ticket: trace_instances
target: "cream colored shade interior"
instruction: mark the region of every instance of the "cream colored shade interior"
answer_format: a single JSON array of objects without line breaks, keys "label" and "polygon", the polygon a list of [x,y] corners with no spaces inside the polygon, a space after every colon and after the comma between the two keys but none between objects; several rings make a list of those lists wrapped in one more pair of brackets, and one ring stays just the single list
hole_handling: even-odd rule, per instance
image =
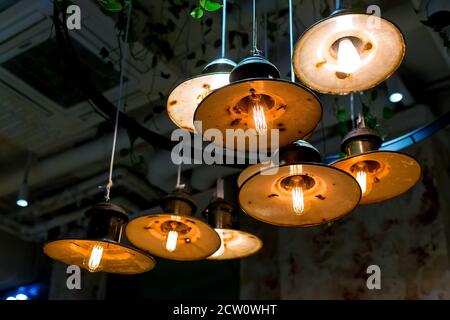
[{"label": "cream colored shade interior", "polygon": [[[135,246],[158,257],[172,260],[185,261],[189,261],[205,259],[219,249],[221,242],[219,235],[209,225],[202,221],[192,217],[167,214],[153,214],[146,216],[142,216],[129,222],[126,228],[126,235],[129,241]],[[163,231],[162,226],[172,221],[180,223],[186,226],[186,234],[180,233],[175,251],[171,252],[167,251],[165,247],[167,236],[167,232]]]},{"label": "cream colored shade interior", "polygon": [[262,248],[263,244],[261,240],[257,237],[249,233],[237,230],[231,229],[215,229],[221,236],[223,243],[223,253],[217,256],[211,256],[207,258],[210,260],[227,260],[244,258],[254,254]]},{"label": "cream colored shade interior", "polygon": [[[356,180],[346,172],[321,164],[313,164],[286,165],[266,169],[248,178],[241,186],[239,193],[239,203],[244,212],[256,219],[273,225],[289,227],[305,227],[323,224],[338,219],[351,212],[359,202],[361,195],[361,190]],[[306,175],[315,181],[314,187],[304,191],[304,213],[300,215],[295,214],[292,203],[291,192],[282,187],[281,182],[284,178],[299,174]]]},{"label": "cream colored shade interior", "polygon": [[[293,58],[294,69],[297,76],[305,85],[316,91],[327,94],[346,94],[368,90],[374,87],[389,78],[400,65],[405,54],[405,42],[401,31],[392,23],[385,19],[370,15],[362,14],[343,14],[323,20],[309,28],[296,43]],[[357,39],[361,58],[361,66],[357,71],[344,78],[337,76],[338,67],[336,54],[332,50],[333,45],[341,39],[350,37]]]},{"label": "cream colored shade interior", "polygon": [[44,251],[46,255],[53,259],[64,263],[68,265],[76,265],[86,269],[88,268],[83,264],[86,259],[89,259],[91,253],[90,248],[95,244],[100,244],[104,249],[101,261],[101,272],[124,274],[136,274],[146,272],[154,268],[156,263],[153,258],[132,248],[116,242],[91,240],[71,239],[63,239],[49,242],[44,245]]},{"label": "cream colored shade interior", "polygon": [[[311,91],[298,84],[283,80],[263,78],[265,79],[252,79],[235,82],[214,91],[201,102],[195,113],[194,119],[201,122],[203,132],[209,129],[218,129],[225,138],[227,129],[242,129],[248,136],[257,139],[256,132],[246,129],[253,129],[251,116],[247,113],[242,113],[238,107],[238,103],[253,92],[257,95],[264,95],[273,99],[273,105],[270,111],[270,116],[273,116],[272,129],[279,129],[279,147],[286,145],[296,140],[302,139],[314,130],[322,118],[322,106],[316,95]],[[214,143],[219,146],[240,151],[248,151],[248,143],[239,144],[237,139],[222,139],[217,139]],[[268,138],[268,148],[270,149],[271,141],[269,133]],[[224,145],[224,141],[234,145]]]},{"label": "cream colored shade interior", "polygon": [[195,131],[193,120],[195,111],[199,103],[210,93],[214,90],[226,85],[229,83],[229,73],[209,73],[191,78],[181,83],[170,93],[167,104],[167,110],[170,118],[178,127],[183,128],[191,132]]},{"label": "cream colored shade interior", "polygon": [[371,186],[369,186],[368,190],[361,198],[360,204],[366,204],[375,203],[390,199],[399,195],[407,191],[417,183],[421,175],[421,168],[419,163],[413,158],[403,153],[388,151],[375,151],[371,152],[349,157],[335,162],[331,165],[352,174],[352,167],[359,162],[368,161],[373,161],[380,164],[379,169],[375,171],[373,177],[369,177]]}]

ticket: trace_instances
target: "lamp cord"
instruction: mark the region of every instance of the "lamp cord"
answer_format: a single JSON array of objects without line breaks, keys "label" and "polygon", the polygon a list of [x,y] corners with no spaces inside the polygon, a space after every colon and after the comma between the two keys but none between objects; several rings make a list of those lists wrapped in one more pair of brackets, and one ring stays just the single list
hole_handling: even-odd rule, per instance
[{"label": "lamp cord", "polygon": [[340,0],[336,0],[335,5],[335,10],[340,10],[341,8],[341,1]]},{"label": "lamp cord", "polygon": [[185,188],[185,184],[181,184],[181,164],[182,166],[181,162],[178,166],[177,175],[176,190],[184,189]]},{"label": "lamp cord", "polygon": [[221,177],[217,179],[216,186],[216,198],[220,199],[224,199],[224,181]]},{"label": "lamp cord", "polygon": [[351,94],[350,97],[350,116],[352,129],[356,128],[355,127],[355,107],[354,94]]},{"label": "lamp cord", "polygon": [[23,182],[24,184],[28,183],[28,180],[29,174],[33,160],[34,155],[33,152],[30,151],[28,155],[28,156],[24,173]]},{"label": "lamp cord", "polygon": [[221,57],[224,58],[225,58],[226,48],[226,24],[227,14],[226,9],[227,11],[227,0],[223,0],[222,15],[222,46]]},{"label": "lamp cord", "polygon": [[257,47],[257,27],[256,8],[256,0],[253,0],[253,5],[252,24],[252,34],[253,32],[252,39],[252,46],[253,46],[252,50],[252,54],[257,55],[261,54],[261,52]]},{"label": "lamp cord", "polygon": [[[119,119],[120,112],[123,107],[123,99],[124,83],[125,65],[126,57],[123,53],[121,59],[120,73],[119,94],[119,99],[117,105],[115,118],[115,122],[112,148],[110,164],[109,171],[109,177],[108,182],[105,188],[105,201],[110,201],[110,194],[113,183],[112,177],[113,173],[114,162],[117,142]],[[128,42],[129,33],[132,7],[132,0],[130,0],[129,4],[127,22],[125,37],[125,44],[129,43]],[[125,54],[129,51],[125,50]]]},{"label": "lamp cord", "polygon": [[290,71],[291,81],[294,82],[295,82],[295,77],[293,65],[293,45],[294,41],[293,28],[293,1],[291,0],[289,0],[289,24],[290,44]]}]

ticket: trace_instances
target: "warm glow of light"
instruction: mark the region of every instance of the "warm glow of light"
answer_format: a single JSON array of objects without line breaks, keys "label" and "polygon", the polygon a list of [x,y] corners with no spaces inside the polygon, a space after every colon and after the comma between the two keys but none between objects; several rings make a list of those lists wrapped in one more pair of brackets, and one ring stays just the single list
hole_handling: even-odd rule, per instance
[{"label": "warm glow of light", "polygon": [[228,74],[224,75],[220,74],[218,74],[210,78],[210,83],[207,85],[203,85],[202,89],[204,89],[197,97],[197,104],[199,104],[213,91],[224,86],[229,84],[229,78]]},{"label": "warm glow of light", "polygon": [[300,186],[296,186],[294,187],[293,187],[291,192],[292,194],[292,203],[294,212],[298,215],[299,215],[303,214],[304,210],[304,197],[302,188]]},{"label": "warm glow of light", "polygon": [[225,239],[224,241],[225,236],[225,232],[221,229],[215,229],[215,230],[219,235],[221,240],[221,244],[219,248],[211,257],[218,257],[222,255],[225,251],[225,243],[224,245]]},{"label": "warm glow of light", "polygon": [[167,236],[166,245],[165,247],[167,251],[172,252],[173,252],[176,250],[178,237],[179,235],[177,231],[173,230],[172,230],[170,231],[169,231]]},{"label": "warm glow of light", "polygon": [[361,58],[356,48],[350,39],[344,38],[339,43],[338,55],[337,59],[338,63],[338,71],[348,74],[351,74],[358,70],[361,66]]},{"label": "warm glow of light", "polygon": [[301,175],[303,173],[302,166],[303,165],[290,165],[290,175]]},{"label": "warm glow of light", "polygon": [[99,245],[94,245],[92,248],[88,264],[88,269],[90,272],[94,272],[98,270],[99,267],[103,256],[103,246]]},{"label": "warm glow of light", "polygon": [[267,134],[268,128],[266,117],[264,112],[264,108],[258,103],[253,106],[253,116],[254,126],[256,131],[258,135],[263,135]]},{"label": "warm glow of light", "polygon": [[363,195],[366,193],[367,189],[367,175],[366,170],[363,166],[362,168],[358,167],[357,166],[356,173],[356,179],[360,186]]}]

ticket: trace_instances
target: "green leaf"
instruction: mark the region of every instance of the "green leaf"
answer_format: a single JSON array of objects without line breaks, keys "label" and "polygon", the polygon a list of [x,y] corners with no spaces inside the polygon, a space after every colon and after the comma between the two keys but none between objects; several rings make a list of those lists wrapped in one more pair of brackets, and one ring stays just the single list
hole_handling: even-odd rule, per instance
[{"label": "green leaf", "polygon": [[121,157],[125,157],[129,155],[130,153],[130,149],[128,148],[124,148],[120,150],[119,153]]},{"label": "green leaf", "polygon": [[200,0],[200,3],[201,7],[207,11],[213,12],[211,11],[216,11],[222,8],[222,4],[215,2],[211,0]]},{"label": "green leaf", "polygon": [[100,0],[99,2],[102,7],[107,11],[117,13],[122,11],[123,7],[121,3],[119,1],[115,0]]},{"label": "green leaf", "polygon": [[203,17],[204,13],[202,9],[203,8],[197,7],[195,9],[194,8],[190,14],[192,18],[197,19],[201,19]]},{"label": "green leaf", "polygon": [[365,123],[368,128],[372,129],[376,129],[377,125],[377,118],[370,114],[369,114],[365,116]]},{"label": "green leaf", "polygon": [[345,136],[349,131],[349,126],[348,128],[347,122],[339,122],[337,126],[337,130],[338,132],[341,136]]},{"label": "green leaf", "polygon": [[388,120],[392,118],[394,114],[394,113],[393,109],[387,106],[385,106],[383,110],[383,118],[386,120]]},{"label": "green leaf", "polygon": [[347,118],[346,110],[342,109],[340,110],[338,110],[337,114],[337,118],[339,122],[344,122],[348,119]]}]

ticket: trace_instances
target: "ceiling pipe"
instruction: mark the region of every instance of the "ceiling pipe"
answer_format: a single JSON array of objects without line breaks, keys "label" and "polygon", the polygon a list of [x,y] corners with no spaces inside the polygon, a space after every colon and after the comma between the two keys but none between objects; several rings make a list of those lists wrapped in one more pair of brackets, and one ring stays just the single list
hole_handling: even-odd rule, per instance
[{"label": "ceiling pipe", "polygon": [[[89,207],[84,207],[47,221],[31,226],[21,226],[14,222],[0,225],[0,229],[25,241],[37,242],[38,241],[47,241],[49,229],[50,230],[57,227],[63,228],[67,225],[74,222],[85,220],[85,212],[92,207],[88,206]],[[131,212],[134,212],[140,209],[125,197],[118,197],[113,199],[113,203],[124,207]]]},{"label": "ceiling pipe", "polygon": [[[93,141],[48,158],[36,162],[31,169],[29,174],[28,185],[30,188],[36,185],[49,180],[77,170],[95,162],[105,160],[105,168],[107,164],[106,160],[110,155],[110,145],[112,138],[112,133]],[[10,194],[17,191],[22,183],[23,175],[22,170],[9,173],[5,173],[0,182],[0,197]],[[161,118],[166,118],[165,115],[161,115],[156,118],[145,123],[147,127],[158,132],[165,133],[171,129],[169,123]],[[130,143],[129,136],[125,130],[121,130],[118,135],[117,144],[117,150],[129,147]],[[137,139],[136,148],[143,144],[143,140]]]},{"label": "ceiling pipe", "polygon": [[[38,201],[27,208],[18,210],[8,214],[7,216],[17,220],[28,215],[35,217],[39,217],[46,214],[54,212],[63,207],[97,195],[101,192],[100,187],[103,187],[108,178],[106,172],[90,178],[57,194]],[[149,201],[155,200],[163,196],[163,192],[147,184],[143,179],[138,177],[127,168],[119,165],[114,171],[115,186],[120,187],[124,186],[133,193],[138,194]]]}]

